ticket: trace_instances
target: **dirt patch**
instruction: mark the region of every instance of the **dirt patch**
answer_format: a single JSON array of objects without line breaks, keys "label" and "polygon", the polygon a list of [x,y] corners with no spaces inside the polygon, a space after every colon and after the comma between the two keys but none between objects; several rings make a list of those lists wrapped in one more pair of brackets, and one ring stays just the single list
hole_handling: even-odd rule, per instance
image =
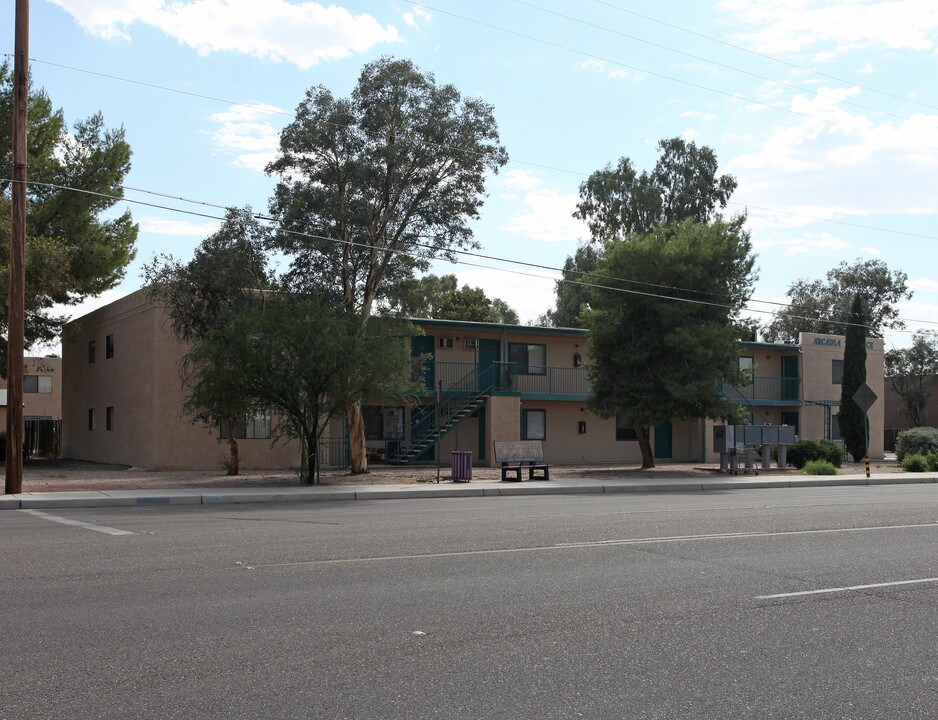
[{"label": "dirt patch", "polygon": [[[301,485],[297,471],[286,470],[248,470],[237,476],[228,476],[219,470],[185,471],[151,471],[120,465],[112,465],[70,460],[29,460],[24,467],[23,492],[203,488],[296,487]],[[684,477],[719,477],[718,466],[668,463],[646,471],[634,465],[609,464],[597,465],[560,465],[551,467],[551,478],[578,478],[597,481],[619,478],[646,479]],[[376,465],[365,475],[351,475],[348,470],[322,470],[320,478],[322,484],[334,486],[431,483],[437,480],[436,466],[399,467]],[[498,468],[474,467],[472,471],[474,481],[496,481],[501,478]],[[871,463],[873,475],[903,471],[894,460],[884,460]],[[863,463],[844,463],[840,474],[862,474],[865,470]],[[759,476],[795,474],[797,470],[772,468],[758,471]],[[451,481],[450,467],[442,467],[438,475],[442,483]]]}]

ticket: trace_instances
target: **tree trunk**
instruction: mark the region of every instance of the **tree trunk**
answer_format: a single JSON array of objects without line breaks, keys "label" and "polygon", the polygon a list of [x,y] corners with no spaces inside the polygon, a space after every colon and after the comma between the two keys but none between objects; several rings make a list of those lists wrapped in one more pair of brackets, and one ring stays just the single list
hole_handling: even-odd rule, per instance
[{"label": "tree trunk", "polygon": [[642,469],[650,469],[655,467],[654,455],[650,444],[649,435],[644,425],[637,421],[633,421],[633,426],[637,434],[640,449],[642,457]]},{"label": "tree trunk", "polygon": [[226,419],[226,430],[229,447],[229,458],[226,475],[230,476],[238,476],[240,468],[239,459],[239,448],[233,433],[232,421],[230,417]]},{"label": "tree trunk", "polygon": [[364,474],[368,472],[367,450],[365,440],[364,420],[360,401],[348,406],[347,412],[350,440],[351,474]]}]

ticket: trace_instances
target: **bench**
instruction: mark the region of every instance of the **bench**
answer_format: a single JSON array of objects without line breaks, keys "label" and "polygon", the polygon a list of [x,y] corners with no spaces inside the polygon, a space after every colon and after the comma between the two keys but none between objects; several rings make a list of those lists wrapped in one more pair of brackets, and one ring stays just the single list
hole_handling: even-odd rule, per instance
[{"label": "bench", "polygon": [[522,471],[527,470],[528,480],[549,480],[549,466],[544,458],[542,443],[538,440],[526,440],[522,441],[494,441],[495,463],[501,468],[501,481],[523,481]]}]

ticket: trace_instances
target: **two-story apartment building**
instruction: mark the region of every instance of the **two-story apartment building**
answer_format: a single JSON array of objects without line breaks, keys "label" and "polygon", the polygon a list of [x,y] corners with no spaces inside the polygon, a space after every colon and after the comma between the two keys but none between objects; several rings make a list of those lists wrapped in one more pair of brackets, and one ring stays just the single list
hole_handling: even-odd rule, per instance
[{"label": "two-story apartment building", "polygon": [[[432,460],[438,448],[444,459],[454,450],[472,451],[475,463],[492,464],[493,440],[539,439],[551,463],[639,463],[641,459],[635,432],[629,418],[600,418],[588,411],[587,332],[580,329],[535,327],[438,320],[415,320],[425,333],[413,339],[413,354],[424,359],[424,390],[406,398],[369,399],[364,409],[367,443],[373,460],[402,463]],[[64,337],[63,456],[151,468],[217,468],[225,454],[218,430],[191,424],[181,413],[185,395],[177,372],[186,348],[173,336],[163,310],[138,292],[71,322]],[[804,437],[837,437],[836,415],[840,392],[838,372],[842,368],[843,337],[803,335],[798,344],[743,343],[740,364],[752,370],[752,382],[742,387],[724,387],[724,394],[748,408],[752,423],[793,424]],[[662,461],[717,463],[712,448],[712,420],[665,422],[650,430],[654,454]],[[240,432],[243,468],[279,468],[299,465],[298,443],[270,443],[277,418],[252,418]],[[871,340],[868,352],[868,382],[882,398],[882,340]],[[871,409],[872,456],[882,455],[882,400]],[[341,454],[346,434],[343,420],[336,419],[327,431],[331,455]]]}]

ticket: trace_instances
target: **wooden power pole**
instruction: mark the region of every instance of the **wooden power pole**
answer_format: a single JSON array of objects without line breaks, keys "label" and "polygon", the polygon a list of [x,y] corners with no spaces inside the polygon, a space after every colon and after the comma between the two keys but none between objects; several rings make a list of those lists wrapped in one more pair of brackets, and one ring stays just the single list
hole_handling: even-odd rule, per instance
[{"label": "wooden power pole", "polygon": [[27,170],[28,82],[29,0],[16,0],[15,14],[14,67],[14,101],[12,143],[12,214],[9,271],[8,339],[7,350],[7,409],[5,475],[5,493],[10,494],[22,492],[24,425],[23,399],[24,389],[25,265]]}]

